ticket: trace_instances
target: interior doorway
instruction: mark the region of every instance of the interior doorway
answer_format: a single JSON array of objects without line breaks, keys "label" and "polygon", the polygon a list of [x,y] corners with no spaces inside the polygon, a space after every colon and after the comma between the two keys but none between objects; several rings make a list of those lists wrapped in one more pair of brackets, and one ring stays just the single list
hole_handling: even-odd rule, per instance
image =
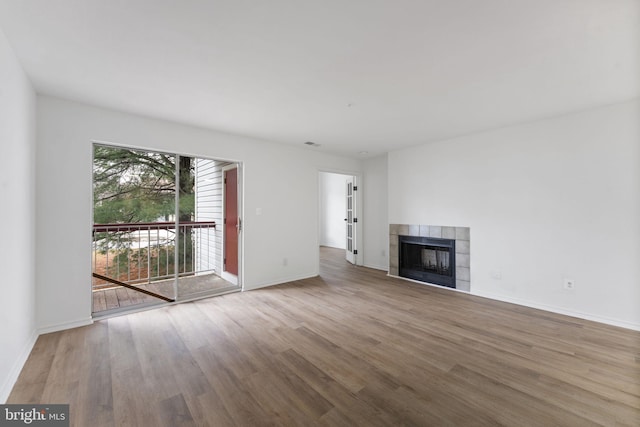
[{"label": "interior doorway", "polygon": [[319,242],[321,246],[344,250],[345,259],[352,264],[361,265],[360,232],[362,222],[359,217],[358,210],[360,202],[359,198],[358,177],[354,175],[334,172],[319,172],[319,181],[320,210],[319,219]]}]

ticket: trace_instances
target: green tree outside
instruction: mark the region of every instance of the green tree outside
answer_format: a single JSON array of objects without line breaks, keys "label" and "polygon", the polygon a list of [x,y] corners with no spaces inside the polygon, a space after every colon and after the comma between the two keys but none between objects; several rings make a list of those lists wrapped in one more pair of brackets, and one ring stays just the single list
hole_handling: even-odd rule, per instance
[{"label": "green tree outside", "polygon": [[[93,184],[94,200],[94,224],[108,224],[174,221],[175,217],[176,165],[176,155],[114,147],[95,145],[94,150]],[[129,232],[113,233],[95,233],[94,238],[102,252],[113,251],[114,262],[108,274],[133,266],[138,269],[147,268],[146,264],[151,247],[137,250],[130,247]],[[175,235],[171,247],[152,255],[165,258],[162,263],[152,263],[151,276],[170,275],[174,270],[174,248],[178,247],[179,271],[191,271],[193,258],[192,239],[190,229],[182,229],[179,234],[179,242],[175,245]],[[194,162],[192,157],[179,156],[179,222],[193,221],[195,213],[194,180]],[[114,242],[118,242],[114,248]]]}]

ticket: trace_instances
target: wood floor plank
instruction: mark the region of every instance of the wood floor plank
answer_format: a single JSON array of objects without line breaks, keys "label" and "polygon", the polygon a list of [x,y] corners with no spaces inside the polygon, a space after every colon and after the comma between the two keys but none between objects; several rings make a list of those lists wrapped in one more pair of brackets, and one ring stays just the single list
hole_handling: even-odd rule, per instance
[{"label": "wood floor plank", "polygon": [[[279,356],[281,360],[285,364],[311,387],[319,393],[335,407],[321,417],[321,423],[331,419],[339,419],[343,421],[349,421],[350,425],[362,425],[381,426],[393,424],[394,420],[387,415],[382,409],[370,405],[333,378],[326,372],[312,363],[303,356],[294,350],[288,350]],[[336,413],[335,408],[339,408],[340,416]]]},{"label": "wood floor plank", "polygon": [[163,400],[157,403],[156,410],[161,421],[159,425],[168,427],[191,426],[195,426],[197,425],[191,414],[191,413],[182,394],[179,394]]},{"label": "wood floor plank", "polygon": [[78,400],[73,404],[74,410],[74,419],[90,421],[93,426],[108,426],[114,424],[113,393],[111,370],[111,365],[109,355],[108,323],[101,323],[92,328],[90,333],[87,333],[83,350],[85,363],[81,367],[78,382]]},{"label": "wood floor plank", "polygon": [[[640,425],[640,333],[602,324],[387,277],[384,272],[353,266],[344,260],[344,251],[321,248],[321,276],[263,289],[211,298],[98,321],[95,325],[39,336],[7,403],[69,403],[73,426],[136,426],[159,425],[238,426],[300,425],[309,426],[387,426],[392,425],[441,426],[636,426]],[[126,292],[110,292],[123,305],[137,297]],[[111,305],[119,302],[96,292],[93,303]]]},{"label": "wood floor plank", "polygon": [[193,353],[195,357],[213,388],[217,396],[219,396],[223,406],[233,421],[233,425],[277,425],[273,417],[268,414],[249,392],[249,384],[239,379],[231,370],[226,367],[228,355],[222,356],[211,349],[205,348],[200,348]]},{"label": "wood floor plank", "polygon": [[104,292],[105,300],[105,310],[109,310],[112,309],[117,308],[119,307],[118,300],[117,296],[115,292],[106,292],[102,291]]},{"label": "wood floor plank", "polygon": [[187,397],[186,401],[193,419],[196,421],[196,425],[205,426],[205,425],[216,426],[231,426],[236,425],[224,406],[222,400],[216,392],[213,390],[207,393],[194,397]]},{"label": "wood floor plank", "polygon": [[475,390],[476,402],[482,402],[486,404],[494,404],[504,413],[508,413],[512,416],[504,421],[512,425],[524,419],[535,425],[546,426],[553,425],[560,419],[567,425],[594,426],[599,423],[558,407],[566,402],[555,399],[553,403],[544,401],[530,394],[522,392],[500,381],[484,375],[459,365],[449,373],[451,381],[461,385],[470,390]]},{"label": "wood floor plank", "polygon": [[105,292],[103,291],[97,291],[93,292],[93,302],[92,311],[94,312],[98,312],[106,310],[106,301]]},{"label": "wood floor plank", "polygon": [[[159,425],[161,421],[155,409],[156,397],[149,379],[143,377],[141,369],[125,369],[112,372],[112,383],[114,418],[114,425],[121,426],[132,426]],[[76,425],[82,425],[79,421]]]},{"label": "wood floor plank", "polygon": [[37,403],[42,401],[42,395],[48,379],[54,359],[62,334],[58,333],[42,334],[37,340],[25,364],[29,369],[23,368],[9,398],[7,403]]}]

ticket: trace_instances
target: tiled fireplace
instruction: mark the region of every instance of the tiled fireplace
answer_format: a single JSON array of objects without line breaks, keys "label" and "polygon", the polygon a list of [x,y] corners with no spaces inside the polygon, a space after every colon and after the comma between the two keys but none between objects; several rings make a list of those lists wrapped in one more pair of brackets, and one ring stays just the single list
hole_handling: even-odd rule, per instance
[{"label": "tiled fireplace", "polygon": [[[464,291],[470,292],[470,227],[460,227],[425,225],[390,224],[389,249],[389,275],[408,278],[449,287]],[[406,242],[417,245],[423,245],[422,267],[411,271],[407,270],[406,262],[407,254],[402,248]],[[438,279],[433,273],[449,271],[448,261],[455,263],[455,267],[451,266],[450,279],[442,275],[442,279]],[[445,259],[442,255],[450,250],[454,252]],[[405,255],[403,261],[401,251]]]}]

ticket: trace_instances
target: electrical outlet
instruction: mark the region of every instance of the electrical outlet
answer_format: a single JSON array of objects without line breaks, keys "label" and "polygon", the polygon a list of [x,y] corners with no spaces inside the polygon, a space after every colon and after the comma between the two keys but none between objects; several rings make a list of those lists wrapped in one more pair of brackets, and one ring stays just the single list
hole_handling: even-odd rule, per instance
[{"label": "electrical outlet", "polygon": [[282,262],[283,264],[283,266],[287,266],[288,264],[288,259],[285,257]]},{"label": "electrical outlet", "polygon": [[564,289],[568,290],[572,290],[575,289],[575,282],[573,279],[569,279],[565,278],[563,284]]},{"label": "electrical outlet", "polygon": [[502,278],[502,274],[501,271],[492,271],[490,274],[492,279],[499,280],[503,279]]}]

